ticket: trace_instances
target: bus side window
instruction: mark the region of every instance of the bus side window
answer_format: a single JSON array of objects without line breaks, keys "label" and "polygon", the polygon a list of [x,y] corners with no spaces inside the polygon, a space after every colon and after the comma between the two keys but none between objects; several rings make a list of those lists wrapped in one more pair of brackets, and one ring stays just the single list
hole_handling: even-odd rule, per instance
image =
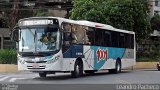
[{"label": "bus side window", "polygon": [[111,32],[109,31],[105,31],[104,34],[104,46],[111,47],[109,46],[113,46],[112,45]]},{"label": "bus side window", "polygon": [[89,45],[94,45],[95,36],[94,29],[95,28],[88,27],[88,29],[86,31],[86,44]]},{"label": "bus side window", "polygon": [[121,48],[125,48],[125,34],[124,33],[120,33],[119,38],[119,47]]},{"label": "bus side window", "polygon": [[111,31],[112,44],[112,47],[118,47],[119,45],[118,40],[119,42],[118,38],[119,40],[118,36],[120,36],[117,34],[120,34],[114,31]]},{"label": "bus side window", "polygon": [[77,29],[78,25],[72,24],[71,33],[71,39],[73,44],[78,44],[78,40],[77,35],[78,31],[77,33],[78,30]]},{"label": "bus side window", "polygon": [[97,30],[95,32],[95,45],[100,46],[102,46],[104,43],[103,32],[104,30],[97,28]]},{"label": "bus side window", "polygon": [[131,38],[130,42],[131,40],[131,49],[134,49],[134,35],[129,35],[131,36],[130,40]]},{"label": "bus side window", "polygon": [[71,33],[71,24],[67,23],[62,23],[63,33],[63,43],[62,48],[63,46],[62,52],[66,52],[64,51],[68,50],[69,46],[70,48],[72,36]]}]

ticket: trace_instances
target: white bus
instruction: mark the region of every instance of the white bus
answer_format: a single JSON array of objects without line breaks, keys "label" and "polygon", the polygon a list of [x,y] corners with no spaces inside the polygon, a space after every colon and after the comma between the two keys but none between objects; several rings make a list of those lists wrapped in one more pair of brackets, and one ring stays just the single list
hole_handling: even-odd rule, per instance
[{"label": "white bus", "polygon": [[27,70],[39,73],[39,77],[46,77],[47,74],[53,74],[56,72],[71,72],[71,77],[77,77],[82,76],[84,72],[87,73],[93,73],[100,70],[109,70],[110,73],[120,73],[122,68],[129,67],[135,65],[136,61],[135,62],[136,57],[135,44],[135,33],[131,31],[128,31],[115,28],[109,25],[87,21],[79,21],[71,20],[63,18],[55,17],[33,17],[29,18],[26,18],[19,20],[18,24],[13,30],[12,35],[12,39],[17,42],[18,70]]}]

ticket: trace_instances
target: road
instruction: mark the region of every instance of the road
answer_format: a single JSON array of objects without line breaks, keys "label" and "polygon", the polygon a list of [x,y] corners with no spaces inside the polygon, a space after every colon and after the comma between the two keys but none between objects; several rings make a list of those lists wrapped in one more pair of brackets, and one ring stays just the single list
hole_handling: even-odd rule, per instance
[{"label": "road", "polygon": [[122,73],[118,74],[110,74],[106,71],[100,72],[98,72],[94,74],[86,74],[82,77],[78,78],[71,78],[70,73],[59,73],[48,75],[47,78],[40,78],[37,73],[27,72],[9,73],[0,73],[0,83],[8,83],[25,84],[160,84],[160,79],[159,81],[160,75],[160,71],[158,71],[155,69],[141,69],[137,70],[123,70]]}]

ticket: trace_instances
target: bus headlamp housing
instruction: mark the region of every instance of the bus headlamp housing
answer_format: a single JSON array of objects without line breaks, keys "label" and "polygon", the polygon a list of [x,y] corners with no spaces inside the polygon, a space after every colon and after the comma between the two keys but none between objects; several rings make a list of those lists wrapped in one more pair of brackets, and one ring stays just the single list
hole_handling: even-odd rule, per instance
[{"label": "bus headlamp housing", "polygon": [[56,62],[59,58],[61,56],[56,56],[53,58],[49,59],[46,63],[48,64]]},{"label": "bus headlamp housing", "polygon": [[60,56],[56,56],[55,59],[56,60],[58,60]]},{"label": "bus headlamp housing", "polygon": [[26,63],[25,62],[25,59],[20,56],[18,56],[18,61],[22,64]]}]

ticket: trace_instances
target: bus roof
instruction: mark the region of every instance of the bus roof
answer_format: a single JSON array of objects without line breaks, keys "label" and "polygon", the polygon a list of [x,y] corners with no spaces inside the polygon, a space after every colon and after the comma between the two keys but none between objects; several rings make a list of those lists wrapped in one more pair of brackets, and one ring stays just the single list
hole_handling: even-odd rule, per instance
[{"label": "bus roof", "polygon": [[136,34],[132,31],[129,31],[115,28],[113,26],[105,24],[93,22],[84,20],[73,20],[59,17],[54,17],[50,16],[48,17],[32,17],[21,19],[20,18],[19,22],[24,20],[33,19],[41,19],[45,18],[43,19],[53,18],[57,19],[62,22],[74,23],[75,24],[87,26],[92,27],[103,29],[105,29],[113,31],[121,32],[125,33]]}]

